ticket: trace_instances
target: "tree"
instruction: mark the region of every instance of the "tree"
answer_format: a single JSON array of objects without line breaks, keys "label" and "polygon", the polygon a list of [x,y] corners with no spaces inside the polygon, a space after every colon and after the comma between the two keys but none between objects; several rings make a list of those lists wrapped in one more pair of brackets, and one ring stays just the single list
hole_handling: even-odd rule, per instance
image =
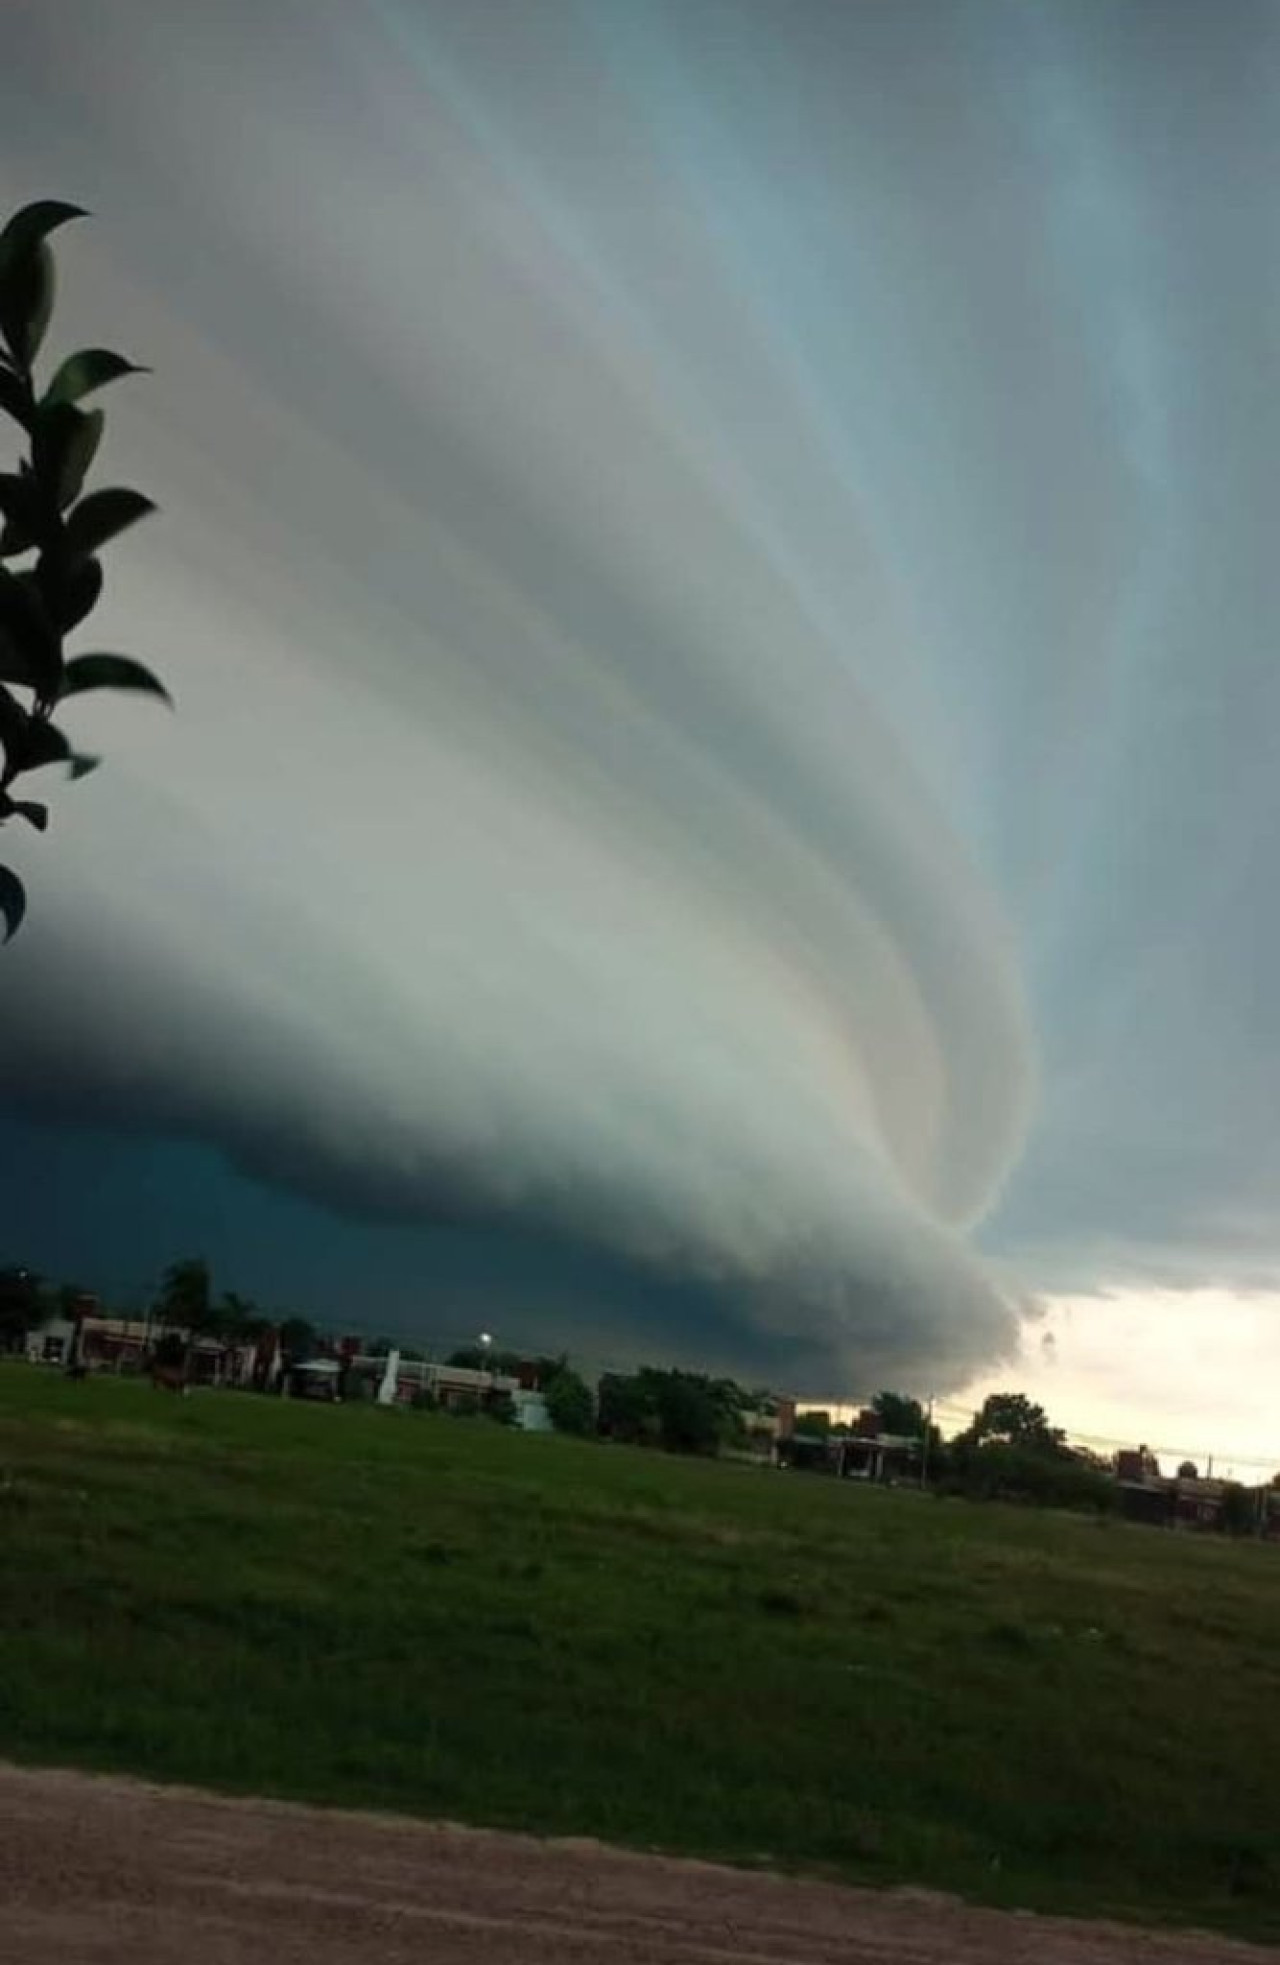
[{"label": "tree", "polygon": [[643,1368],[632,1375],[608,1373],[600,1381],[598,1400],[598,1430],[603,1436],[637,1444],[657,1444],[672,1452],[712,1455],[741,1432],[741,1408],[746,1396],[734,1383],[674,1369]]},{"label": "tree", "polygon": [[[53,764],[64,765],[73,780],[94,769],[98,759],[77,752],[52,719],[60,704],[85,691],[107,688],[144,692],[169,703],[168,693],[149,670],[128,656],[106,653],[65,654],[64,641],[92,612],[103,589],[100,549],[154,509],[151,501],[132,489],[104,488],[80,495],[103,434],[103,411],[79,407],[86,397],[138,367],[108,349],[90,348],[65,358],[40,390],[34,366],[51,319],[56,273],[48,239],[60,226],[85,215],[78,207],[49,199],[23,207],[0,230],[0,414],[18,428],[22,451],[16,469],[0,472],[0,746],[0,825],[17,818],[43,833],[49,810],[43,802],[13,796],[18,777]],[[0,866],[0,921],[7,941],[20,926],[27,905],[24,885],[12,869]]]},{"label": "tree", "polygon": [[1178,1465],[1177,1476],[1180,1480],[1195,1480],[1199,1478],[1198,1469],[1195,1463],[1189,1460],[1185,1460]]},{"label": "tree", "polygon": [[882,1431],[892,1436],[906,1438],[923,1438],[925,1427],[925,1411],[919,1400],[890,1391],[883,1391],[876,1394],[872,1402],[872,1410],[879,1416]]},{"label": "tree", "polygon": [[638,1374],[605,1373],[601,1378],[598,1389],[598,1429],[603,1437],[634,1444],[657,1442],[660,1428],[650,1392]]},{"label": "tree", "polygon": [[708,1456],[718,1453],[723,1438],[723,1410],[708,1381],[693,1374],[672,1370],[646,1374],[651,1377],[662,1445],[667,1451]]},{"label": "tree", "polygon": [[515,1426],[517,1422],[517,1411],[513,1397],[508,1391],[500,1390],[490,1394],[483,1402],[482,1410],[485,1416],[496,1423],[506,1426]]},{"label": "tree", "polygon": [[717,1428],[720,1447],[742,1445],[747,1437],[747,1416],[754,1408],[753,1396],[742,1386],[732,1379],[720,1378],[703,1381],[717,1416]]},{"label": "tree", "polygon": [[1064,1435],[1061,1429],[1051,1427],[1044,1409],[1020,1392],[1002,1392],[989,1395],[968,1429],[957,1438],[955,1445],[984,1446],[988,1444],[1000,1444],[1049,1452],[1060,1451],[1064,1442]]},{"label": "tree", "polygon": [[209,1327],[212,1317],[211,1281],[209,1266],[206,1259],[195,1257],[176,1261],[164,1272],[156,1311],[162,1322],[187,1329],[191,1333],[203,1332]]},{"label": "tree", "polygon": [[1094,1457],[1084,1457],[1065,1449],[1046,1450],[1043,1445],[1025,1445],[997,1439],[978,1448],[957,1439],[947,1455],[941,1490],[961,1494],[972,1500],[1001,1500],[1104,1514],[1116,1508],[1118,1489],[1107,1468]]},{"label": "tree", "polygon": [[595,1424],[595,1402],[587,1381],[566,1364],[561,1365],[543,1381],[543,1394],[552,1425],[557,1431],[581,1436],[591,1434]]},{"label": "tree", "polygon": [[1068,1448],[1062,1430],[1051,1425],[1043,1408],[1020,1393],[991,1394],[966,1430],[953,1439],[945,1455],[944,1487],[978,1499],[1004,1498],[1047,1506],[1105,1511],[1115,1506],[1116,1488],[1109,1471],[1097,1457]]}]

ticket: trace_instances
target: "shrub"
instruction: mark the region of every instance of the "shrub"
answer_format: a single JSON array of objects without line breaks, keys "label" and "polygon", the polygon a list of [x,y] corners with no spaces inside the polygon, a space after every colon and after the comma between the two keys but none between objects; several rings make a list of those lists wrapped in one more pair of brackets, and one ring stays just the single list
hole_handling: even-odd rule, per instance
[{"label": "shrub", "polygon": [[543,1392],[550,1420],[557,1431],[577,1435],[591,1434],[595,1424],[595,1404],[590,1388],[585,1380],[565,1364],[557,1368],[544,1385]]}]

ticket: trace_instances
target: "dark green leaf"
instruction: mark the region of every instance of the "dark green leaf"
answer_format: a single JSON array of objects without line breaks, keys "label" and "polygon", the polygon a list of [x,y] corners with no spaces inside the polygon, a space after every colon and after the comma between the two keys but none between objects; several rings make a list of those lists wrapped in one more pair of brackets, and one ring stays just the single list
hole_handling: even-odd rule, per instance
[{"label": "dark green leaf", "polygon": [[85,209],[62,201],[41,199],[21,208],[12,215],[0,232],[0,266],[13,251],[25,249],[49,236],[52,232],[68,222],[88,215]]},{"label": "dark green leaf", "polygon": [[71,781],[75,781],[88,775],[98,768],[101,761],[97,756],[80,753],[72,753],[68,761],[69,765],[68,775]]},{"label": "dark green leaf", "polygon": [[40,529],[40,504],[37,490],[33,479],[14,473],[0,475],[0,517],[5,521],[0,537],[0,558],[13,556],[29,550],[38,540]]},{"label": "dark green leaf", "polygon": [[18,683],[33,688],[39,698],[57,698],[61,672],[61,653],[57,637],[29,575],[15,575],[0,566],[0,681]]},{"label": "dark green leaf", "polygon": [[5,779],[15,776],[23,768],[30,718],[29,714],[6,689],[0,686],[0,745],[5,755]]},{"label": "dark green leaf", "polygon": [[132,658],[116,654],[102,652],[79,655],[66,663],[61,692],[62,698],[100,688],[140,691],[157,695],[172,707],[172,700],[165,688],[146,667]]},{"label": "dark green leaf", "polygon": [[73,754],[69,743],[63,732],[42,717],[30,718],[25,744],[23,770],[36,770],[55,763],[70,763]]},{"label": "dark green leaf", "polygon": [[35,829],[42,832],[47,831],[49,814],[47,804],[35,801],[10,801],[9,810],[12,816],[24,818]]},{"label": "dark green leaf", "polygon": [[0,475],[0,513],[7,517],[12,515],[22,501],[29,499],[31,492],[31,481],[16,472],[7,472]]},{"label": "dark green leaf", "polygon": [[68,403],[56,403],[39,409],[35,420],[32,445],[34,472],[46,494],[60,511],[79,497],[85,476],[101,440],[105,421],[102,410],[85,412]]},{"label": "dark green leaf", "polygon": [[0,363],[0,412],[5,413],[24,428],[29,428],[33,413],[33,403],[26,383],[5,364]]},{"label": "dark green leaf", "polygon": [[53,256],[45,240],[59,226],[83,214],[82,209],[60,201],[45,200],[28,205],[13,215],[0,233],[0,328],[20,371],[27,371],[41,344],[52,310],[55,281]]},{"label": "dark green leaf", "polygon": [[138,492],[124,488],[104,488],[89,494],[67,515],[65,537],[67,549],[75,556],[89,555],[156,509],[153,502]]},{"label": "dark green leaf", "polygon": [[4,259],[0,266],[0,330],[20,369],[28,371],[40,348],[52,314],[56,279],[53,256],[47,244],[40,242]]},{"label": "dark green leaf", "polygon": [[55,373],[42,399],[43,404],[76,403],[86,395],[116,379],[132,374],[147,373],[145,369],[106,349],[90,348],[66,358]]},{"label": "dark green leaf", "polygon": [[5,925],[4,942],[11,940],[21,924],[26,910],[26,896],[22,883],[9,868],[0,866],[0,915]]},{"label": "dark green leaf", "polygon": [[92,558],[69,561],[59,558],[42,557],[38,571],[39,582],[49,616],[60,633],[67,634],[86,618],[99,599],[103,585],[103,570],[99,560]]},{"label": "dark green leaf", "polygon": [[19,557],[30,549],[35,542],[29,531],[10,521],[0,531],[0,559]]}]

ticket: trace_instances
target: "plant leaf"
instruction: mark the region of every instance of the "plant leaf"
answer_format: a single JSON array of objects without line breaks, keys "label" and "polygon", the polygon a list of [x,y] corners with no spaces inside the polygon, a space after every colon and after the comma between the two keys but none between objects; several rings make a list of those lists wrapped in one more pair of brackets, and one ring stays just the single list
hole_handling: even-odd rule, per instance
[{"label": "plant leaf", "polygon": [[146,667],[132,658],[112,653],[96,652],[77,656],[66,663],[62,683],[61,698],[100,688],[140,691],[158,696],[172,708],[172,699],[166,689]]},{"label": "plant leaf", "polygon": [[26,750],[30,718],[29,714],[7,689],[0,687],[0,745],[5,755],[5,780],[13,777],[21,771]]},{"label": "plant leaf", "polygon": [[104,488],[88,494],[66,517],[65,543],[68,550],[76,556],[87,556],[156,509],[152,501],[138,492],[124,488]]},{"label": "plant leaf", "polygon": [[68,778],[74,782],[90,774],[99,767],[102,759],[93,755],[81,753],[72,753],[68,760]]},{"label": "plant leaf", "polygon": [[0,362],[0,409],[24,428],[29,428],[33,411],[31,398],[25,382],[6,365]]},{"label": "plant leaf", "polygon": [[48,807],[41,801],[9,801],[9,815],[24,818],[35,829],[43,833],[47,830],[49,818]]},{"label": "plant leaf", "polygon": [[4,942],[10,941],[20,926],[26,911],[26,896],[23,884],[9,868],[0,865],[0,913],[5,925]]},{"label": "plant leaf", "polygon": [[32,688],[41,698],[57,698],[62,666],[60,646],[30,575],[15,575],[0,566],[0,681],[15,682]]},{"label": "plant leaf", "polygon": [[38,569],[38,579],[49,615],[60,633],[66,635],[87,617],[99,599],[103,585],[103,568],[97,558],[85,558],[71,561],[43,556]]},{"label": "plant leaf", "polygon": [[0,232],[0,267],[4,264],[8,254],[28,248],[43,240],[65,223],[89,215],[84,208],[57,200],[41,200],[26,205],[13,214]]},{"label": "plant leaf", "polygon": [[24,371],[29,369],[39,350],[52,315],[56,278],[53,256],[48,246],[41,241],[0,261],[0,328],[18,366]]},{"label": "plant leaf", "polygon": [[24,748],[23,771],[36,770],[55,763],[70,763],[73,755],[70,745],[64,733],[43,717],[30,718]]},{"label": "plant leaf", "polygon": [[102,410],[82,411],[68,403],[56,403],[39,409],[34,423],[32,449],[34,473],[57,508],[62,511],[79,496],[85,476],[101,440],[105,420]]},{"label": "plant leaf", "polygon": [[84,214],[81,208],[60,201],[42,200],[22,208],[10,218],[0,233],[0,327],[20,372],[28,370],[42,342],[52,310],[55,282],[54,258],[46,242],[49,234],[61,225]]},{"label": "plant leaf", "polygon": [[100,348],[89,348],[67,357],[56,371],[42,398],[42,406],[51,406],[58,403],[74,403],[114,380],[133,374],[149,373],[146,367],[131,362],[113,351]]},{"label": "plant leaf", "polygon": [[40,529],[40,503],[37,488],[31,478],[14,473],[0,474],[0,516],[6,521],[0,536],[0,558],[13,556],[29,550],[38,540]]}]

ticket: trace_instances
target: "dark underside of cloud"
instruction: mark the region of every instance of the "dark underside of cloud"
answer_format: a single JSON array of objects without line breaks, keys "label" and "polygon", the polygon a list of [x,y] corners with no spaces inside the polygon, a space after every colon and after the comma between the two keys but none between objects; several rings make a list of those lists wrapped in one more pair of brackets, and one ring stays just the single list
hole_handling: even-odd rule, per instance
[{"label": "dark underside of cloud", "polygon": [[9,1086],[9,1122],[0,1147],[11,1170],[4,1226],[14,1254],[84,1275],[125,1296],[143,1295],[161,1265],[188,1243],[211,1253],[223,1284],[276,1296],[336,1323],[453,1343],[495,1323],[512,1343],[564,1345],[599,1365],[663,1357],[817,1395],[883,1384],[955,1385],[1013,1345],[1016,1310],[955,1237],[920,1215],[854,1187],[850,1221],[837,1221],[771,1192],[767,1174],[727,1150],[724,1170],[699,1162],[700,1196],[649,1184],[627,1148],[590,1170],[534,1143],[527,1163],[504,1151],[501,1132],[485,1160],[434,1144],[428,1129],[391,1139],[377,1121],[345,1131],[341,1116],[351,1089],[316,1065],[311,1123],[298,1126],[298,1102],[261,1079],[240,1046],[230,1046],[210,1086],[189,1070],[150,1076],[158,1030],[103,1044],[102,1024],[79,1045],[61,1023],[56,1052],[32,1027]]}]

